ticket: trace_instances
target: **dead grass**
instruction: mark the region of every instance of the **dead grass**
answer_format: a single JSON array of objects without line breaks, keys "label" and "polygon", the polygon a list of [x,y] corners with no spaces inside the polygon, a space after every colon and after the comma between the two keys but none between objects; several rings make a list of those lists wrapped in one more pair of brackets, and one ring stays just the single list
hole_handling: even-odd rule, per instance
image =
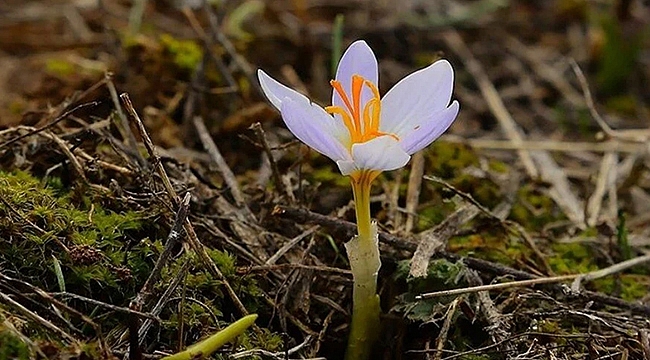
[{"label": "dead grass", "polygon": [[[384,326],[376,357],[397,359],[578,358],[640,359],[649,357],[650,273],[647,266],[649,209],[648,124],[647,11],[639,1],[619,1],[612,5],[583,1],[534,1],[339,2],[231,1],[214,8],[174,8],[171,2],[148,2],[137,32],[130,2],[109,0],[65,2],[48,0],[0,4],[0,339],[0,358],[154,358],[183,348],[248,313],[260,314],[257,325],[217,358],[342,358],[349,322],[351,278],[342,244],[355,233],[350,187],[331,162],[296,142],[261,96],[254,72],[259,66],[324,103],[329,96],[332,25],[336,14],[345,14],[344,41],[365,38],[378,53],[383,90],[412,70],[443,56],[454,64],[461,114],[449,133],[413,160],[409,168],[381,175],[373,194],[373,215],[380,223],[383,266],[379,277]],[[616,53],[634,60],[618,64]]]}]

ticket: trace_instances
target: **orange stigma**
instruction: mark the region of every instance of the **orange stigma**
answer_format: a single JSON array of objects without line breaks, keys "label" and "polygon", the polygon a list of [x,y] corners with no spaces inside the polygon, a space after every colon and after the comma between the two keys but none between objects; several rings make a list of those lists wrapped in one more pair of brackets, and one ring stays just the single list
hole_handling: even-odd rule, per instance
[{"label": "orange stigma", "polygon": [[[366,142],[375,138],[386,135],[391,136],[397,140],[400,139],[395,135],[379,131],[380,124],[381,104],[380,95],[376,85],[372,82],[356,74],[352,76],[351,93],[349,97],[345,91],[341,83],[336,80],[331,80],[330,83],[334,90],[341,98],[344,106],[329,106],[324,109],[329,113],[340,115],[344,123],[350,134],[351,144]],[[373,97],[364,104],[361,104],[361,96],[364,85],[372,91]]]}]

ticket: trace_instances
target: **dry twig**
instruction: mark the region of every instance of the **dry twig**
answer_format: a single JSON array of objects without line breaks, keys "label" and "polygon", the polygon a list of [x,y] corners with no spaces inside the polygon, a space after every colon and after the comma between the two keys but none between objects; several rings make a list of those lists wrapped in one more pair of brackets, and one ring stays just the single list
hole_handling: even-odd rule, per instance
[{"label": "dry twig", "polygon": [[[442,35],[445,42],[463,61],[467,69],[475,79],[484,98],[496,119],[497,119],[502,129],[511,142],[516,145],[521,145],[524,139],[522,132],[506,108],[497,91],[479,61],[472,55],[471,51],[456,30],[449,30]],[[529,177],[534,178],[538,177],[539,172],[533,161],[529,152],[523,149],[517,151],[520,158]]]},{"label": "dry twig", "polygon": [[470,203],[458,209],[442,222],[432,229],[425,231],[419,235],[420,241],[412,257],[409,275],[413,277],[421,277],[426,276],[429,262],[431,257],[438,251],[444,248],[448,239],[458,232],[461,227],[480,213],[480,209]]},{"label": "dry twig", "polygon": [[434,360],[440,360],[442,356],[442,351],[446,342],[450,327],[456,311],[459,302],[464,301],[461,296],[452,301],[448,308],[445,316],[445,320],[438,336],[436,340],[436,348],[437,352],[435,353]]},{"label": "dry twig", "polygon": [[[617,153],[609,152],[604,155],[602,160],[595,188],[587,203],[587,225],[592,227],[596,225],[599,216],[601,211],[602,201],[610,188],[615,185],[616,175],[616,165],[618,161]],[[608,214],[611,216],[617,214]]]},{"label": "dry twig", "polygon": [[217,166],[220,174],[228,186],[235,202],[238,207],[247,209],[247,213],[253,214],[247,208],[246,201],[233,172],[227,164],[221,153],[210,135],[201,117],[196,116],[192,119],[204,148],[208,153]]},{"label": "dry twig", "polygon": [[270,165],[272,171],[273,179],[276,185],[287,197],[292,204],[295,203],[296,199],[283,181],[277,165],[276,161],[266,137],[265,133],[262,127],[261,123],[257,122],[252,125],[252,127],[256,134],[260,142],[269,161]]},{"label": "dry twig", "polygon": [[452,296],[485,291],[491,291],[519,287],[524,287],[533,285],[555,283],[576,279],[579,275],[571,274],[573,275],[567,275],[542,278],[537,278],[529,280],[516,281],[497,284],[483,285],[464,288],[445,290],[417,295],[416,300],[423,300],[446,296]]},{"label": "dry twig", "polygon": [[408,233],[412,231],[416,217],[416,209],[419,203],[419,199],[424,172],[425,162],[424,156],[422,152],[418,152],[412,156],[411,163],[411,172],[410,170],[408,185],[406,199],[406,209],[407,217],[405,227],[405,231]]}]

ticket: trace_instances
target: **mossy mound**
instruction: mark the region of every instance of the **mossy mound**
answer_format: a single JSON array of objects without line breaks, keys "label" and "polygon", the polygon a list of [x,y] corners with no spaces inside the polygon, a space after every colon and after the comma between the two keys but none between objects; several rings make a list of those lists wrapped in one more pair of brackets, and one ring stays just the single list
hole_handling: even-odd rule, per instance
[{"label": "mossy mound", "polygon": [[[94,328],[74,314],[65,314],[56,325],[88,340],[77,344],[74,351],[67,349],[67,341],[20,313],[11,312],[3,305],[0,309],[0,319],[20,327],[20,332],[14,333],[0,324],[0,358],[32,358],[36,352],[51,349],[59,357],[72,352],[78,355],[85,354],[91,358],[102,358],[102,354],[88,355],[88,349],[98,349],[94,338],[106,336],[109,341],[117,341],[133,318],[123,311],[112,311],[99,303],[127,308],[149,276],[164,247],[164,243],[170,230],[170,214],[154,205],[149,209],[114,211],[104,208],[102,203],[112,203],[113,199],[105,199],[106,194],[89,189],[65,188],[57,178],[42,180],[22,171],[0,172],[0,262],[3,274],[40,289],[63,301],[82,314],[89,314],[103,334],[98,334]],[[164,270],[155,290],[162,294],[184,266],[182,287],[174,292],[179,294],[168,300],[159,318],[163,319],[150,334],[163,344],[177,344],[179,328],[184,328],[185,344],[192,343],[232,322],[234,308],[224,293],[222,282],[211,275],[193,253],[187,252],[175,259]],[[261,291],[253,277],[237,273],[235,256],[212,248],[208,254],[238,294],[247,309],[254,311],[260,308]],[[271,331],[262,331],[241,340],[251,347],[265,344],[266,349],[278,351],[283,341]],[[29,334],[30,340],[38,343],[33,347],[27,346],[17,333]],[[46,302],[35,307],[41,311],[51,311]],[[23,287],[18,283],[14,289],[18,294]],[[82,296],[96,302],[85,301]]]}]

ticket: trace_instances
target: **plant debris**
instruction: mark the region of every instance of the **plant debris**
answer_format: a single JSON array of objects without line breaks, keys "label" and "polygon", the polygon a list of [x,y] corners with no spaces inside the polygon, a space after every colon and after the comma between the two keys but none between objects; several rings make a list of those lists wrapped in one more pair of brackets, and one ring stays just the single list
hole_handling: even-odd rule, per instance
[{"label": "plant debris", "polygon": [[179,352],[249,314],[258,314],[256,325],[212,356],[218,359],[342,359],[350,324],[352,277],[343,246],[356,232],[350,185],[332,162],[295,141],[273,109],[264,102],[254,71],[259,68],[326,105],[331,94],[329,82],[343,46],[364,38],[378,54],[384,90],[406,74],[444,57],[452,63],[456,74],[454,96],[461,104],[460,116],[445,137],[416,155],[407,169],[381,174],[371,196],[372,217],[378,221],[382,261],[378,285],[383,309],[381,339],[374,350],[376,358],[407,359],[577,358],[650,359],[650,273],[648,266],[650,197],[648,57],[650,13],[643,2],[447,0],[434,2],[198,1],[6,1],[0,4],[0,359],[155,359]]}]

